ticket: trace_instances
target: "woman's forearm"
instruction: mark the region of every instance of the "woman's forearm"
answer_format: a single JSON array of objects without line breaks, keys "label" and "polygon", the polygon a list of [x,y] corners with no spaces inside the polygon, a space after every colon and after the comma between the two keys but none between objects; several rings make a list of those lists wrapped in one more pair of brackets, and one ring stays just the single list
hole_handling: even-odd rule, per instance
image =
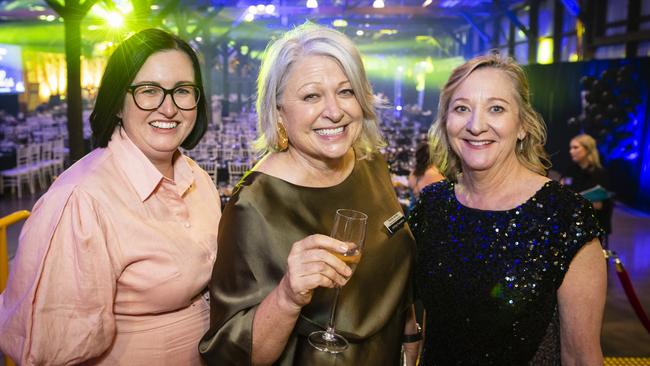
[{"label": "woman's forearm", "polygon": [[[422,340],[405,343],[403,343],[405,363],[408,366],[414,366],[417,364],[417,360],[419,356]],[[413,305],[407,310],[406,323],[405,322],[404,333],[406,335],[415,335],[421,333],[421,329],[417,323],[415,313],[415,309]]]},{"label": "woman's forearm", "polygon": [[259,304],[253,321],[252,350],[251,360],[253,365],[269,365],[276,361],[282,353],[299,316],[301,308],[287,300],[280,294],[281,290],[282,282]]}]

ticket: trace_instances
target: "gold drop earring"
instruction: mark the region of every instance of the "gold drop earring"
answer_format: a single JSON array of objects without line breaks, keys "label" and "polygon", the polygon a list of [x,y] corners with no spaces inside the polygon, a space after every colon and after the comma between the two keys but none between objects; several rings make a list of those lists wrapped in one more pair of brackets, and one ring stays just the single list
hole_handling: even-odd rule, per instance
[{"label": "gold drop earring", "polygon": [[278,120],[276,130],[277,128],[277,143],[276,150],[280,151],[284,151],[287,150],[288,146],[288,137],[285,126],[284,125],[280,120],[279,122]]}]

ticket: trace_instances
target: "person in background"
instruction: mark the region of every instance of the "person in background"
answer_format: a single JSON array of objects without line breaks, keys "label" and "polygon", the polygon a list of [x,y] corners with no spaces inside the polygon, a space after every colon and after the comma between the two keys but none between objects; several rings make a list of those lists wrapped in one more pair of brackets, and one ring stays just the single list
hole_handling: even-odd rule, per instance
[{"label": "person in background", "polygon": [[[243,179],[225,209],[219,230],[219,253],[210,284],[212,314],[210,330],[201,341],[198,348],[209,365],[399,365],[402,343],[406,341],[408,365],[416,365],[419,331],[414,319],[410,281],[415,246],[408,226],[396,228],[391,235],[382,223],[401,210],[391,183],[387,165],[377,150],[384,143],[379,129],[372,91],[359,53],[353,43],[339,31],[307,23],[290,31],[268,47],[262,62],[258,83],[259,148],[267,154]],[[346,264],[332,253],[344,253],[346,244],[329,237],[335,213],[338,208],[348,208],[368,213],[368,221],[363,254],[354,275]],[[342,286],[336,313],[336,329],[350,341],[349,348],[336,355],[317,350],[308,343],[308,334],[326,327],[336,286]]]},{"label": "person in background", "polygon": [[[573,163],[562,178],[561,182],[574,191],[578,193],[586,191],[595,187],[600,186],[606,190],[610,190],[610,181],[608,173],[601,164],[600,158],[595,139],[591,136],[587,134],[581,134],[574,137],[570,142],[570,147],[569,152]],[[613,203],[611,198],[608,198],[600,200],[592,201],[599,224],[606,234],[603,241],[605,248],[608,246],[607,237],[611,234],[612,228],[611,222],[613,209]]]},{"label": "person in background", "polygon": [[420,192],[423,188],[444,178],[437,169],[431,162],[429,150],[429,146],[427,142],[424,142],[418,146],[415,153],[415,166],[413,171],[408,175],[408,185],[414,199],[415,201],[419,196]]},{"label": "person in background", "polygon": [[545,176],[549,163],[543,148],[546,138],[546,129],[543,121],[530,104],[528,83],[524,71],[512,59],[492,54],[471,59],[453,71],[440,96],[437,120],[430,129],[433,162],[447,179],[424,188],[409,221],[417,242],[416,264],[414,277],[419,296],[426,311],[425,338],[422,365],[603,365],[600,334],[606,291],[606,266],[599,240],[601,234],[590,204],[584,198]]},{"label": "person in background", "polygon": [[189,150],[198,143],[207,127],[205,98],[197,55],[186,42],[164,31],[148,29],[134,34],[117,47],[108,62],[90,119],[94,141],[98,147],[64,172],[37,203],[22,230],[8,285],[0,297],[0,349],[22,365],[201,365],[201,360],[197,349],[198,341],[209,325],[209,306],[204,295],[217,250],[217,230],[220,217],[220,200],[212,180],[195,162],[180,153],[179,146]]}]

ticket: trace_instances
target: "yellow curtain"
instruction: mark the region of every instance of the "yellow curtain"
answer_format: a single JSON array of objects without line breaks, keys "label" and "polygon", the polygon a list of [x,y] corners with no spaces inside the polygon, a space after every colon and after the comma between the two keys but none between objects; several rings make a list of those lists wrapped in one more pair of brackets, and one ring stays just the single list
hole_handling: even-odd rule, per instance
[{"label": "yellow curtain", "polygon": [[[65,54],[61,53],[51,53],[31,51],[23,51],[23,60],[25,68],[25,85],[35,84],[39,85],[38,90],[38,99],[40,103],[47,103],[51,95],[65,95],[67,87],[66,66]],[[93,100],[98,88],[106,61],[102,58],[86,58],[82,57],[81,64],[81,73],[83,97]],[[33,89],[26,87],[27,93],[33,92]]]}]

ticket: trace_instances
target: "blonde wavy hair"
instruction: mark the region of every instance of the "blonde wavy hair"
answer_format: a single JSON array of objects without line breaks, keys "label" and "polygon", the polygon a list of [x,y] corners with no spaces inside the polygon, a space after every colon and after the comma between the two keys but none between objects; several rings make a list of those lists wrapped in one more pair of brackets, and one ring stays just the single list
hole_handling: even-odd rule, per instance
[{"label": "blonde wavy hair", "polygon": [[379,120],[377,109],[382,107],[381,101],[373,95],[372,88],[367,78],[361,55],[351,40],[343,34],[335,30],[307,22],[285,33],[283,37],[268,45],[264,54],[258,78],[256,107],[258,116],[258,137],[253,145],[260,155],[277,150],[278,137],[277,132],[277,124],[279,117],[278,109],[287,80],[293,66],[300,58],[311,55],[318,55],[330,57],[338,63],[349,81],[363,112],[362,132],[353,145],[360,159],[368,158],[381,147],[386,146],[379,128]]},{"label": "blonde wavy hair", "polygon": [[571,141],[575,141],[581,145],[585,149],[587,153],[586,157],[588,164],[588,170],[598,169],[602,169],[602,165],[601,163],[596,141],[593,137],[587,134],[581,134],[574,137]]},{"label": "blonde wavy hair", "polygon": [[516,144],[515,153],[520,163],[528,169],[544,176],[551,165],[547,154],[544,149],[547,137],[546,126],[541,115],[534,110],[530,102],[529,86],[525,72],[512,58],[502,56],[495,52],[489,54],[473,58],[456,68],[452,73],[442,90],[439,100],[436,120],[429,131],[429,139],[431,160],[439,169],[444,176],[453,181],[457,181],[458,174],[462,172],[462,168],[460,159],[451,147],[446,129],[450,103],[455,92],[471,73],[482,68],[493,68],[503,71],[508,78],[512,81],[514,96],[519,108],[519,119],[527,136]]}]

